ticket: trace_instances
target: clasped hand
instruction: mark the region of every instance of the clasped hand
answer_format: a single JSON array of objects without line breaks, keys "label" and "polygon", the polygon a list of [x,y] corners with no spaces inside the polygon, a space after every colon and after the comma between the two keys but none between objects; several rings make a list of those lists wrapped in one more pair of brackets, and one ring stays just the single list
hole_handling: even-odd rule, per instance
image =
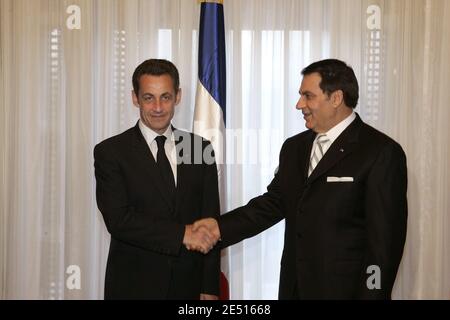
[{"label": "clasped hand", "polygon": [[185,226],[185,233],[183,243],[188,250],[194,250],[206,254],[212,249],[220,238],[220,232],[217,221],[212,218],[206,218],[197,221],[193,224]]}]

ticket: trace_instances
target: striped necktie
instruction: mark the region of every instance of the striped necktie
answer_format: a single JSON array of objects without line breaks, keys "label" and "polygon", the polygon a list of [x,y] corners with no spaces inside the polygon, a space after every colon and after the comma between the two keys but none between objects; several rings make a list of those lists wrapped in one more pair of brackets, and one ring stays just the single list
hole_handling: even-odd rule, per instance
[{"label": "striped necktie", "polygon": [[314,150],[311,155],[310,163],[309,164],[308,177],[309,177],[323,156],[324,153],[323,148],[324,144],[329,141],[329,139],[326,134],[319,134],[315,143]]}]

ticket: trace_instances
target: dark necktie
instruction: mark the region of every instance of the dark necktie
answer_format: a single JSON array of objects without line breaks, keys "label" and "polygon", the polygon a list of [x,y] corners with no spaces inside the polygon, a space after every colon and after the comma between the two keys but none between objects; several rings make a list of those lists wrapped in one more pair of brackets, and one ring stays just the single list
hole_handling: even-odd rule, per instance
[{"label": "dark necktie", "polygon": [[155,138],[157,145],[158,149],[157,154],[157,164],[160,172],[165,184],[166,184],[168,189],[169,195],[172,200],[175,200],[175,182],[173,174],[170,163],[167,157],[165,152],[164,145],[166,138],[165,136],[159,136]]}]

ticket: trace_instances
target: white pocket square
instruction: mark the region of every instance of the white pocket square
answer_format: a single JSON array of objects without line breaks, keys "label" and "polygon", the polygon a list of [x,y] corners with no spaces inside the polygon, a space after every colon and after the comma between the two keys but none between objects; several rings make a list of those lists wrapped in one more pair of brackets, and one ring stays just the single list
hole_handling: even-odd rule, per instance
[{"label": "white pocket square", "polygon": [[337,177],[329,176],[331,177],[327,177],[327,182],[352,182],[354,181],[353,177]]}]

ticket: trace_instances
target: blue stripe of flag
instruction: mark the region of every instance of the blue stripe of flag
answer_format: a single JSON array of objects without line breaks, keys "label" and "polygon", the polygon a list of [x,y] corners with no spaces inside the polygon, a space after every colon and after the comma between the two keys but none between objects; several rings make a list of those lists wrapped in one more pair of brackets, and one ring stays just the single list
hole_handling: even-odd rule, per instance
[{"label": "blue stripe of flag", "polygon": [[221,108],[223,113],[224,123],[226,118],[226,67],[224,17],[223,8],[222,4],[205,2],[201,4],[199,42],[199,61],[198,72],[199,80],[208,91]]}]

